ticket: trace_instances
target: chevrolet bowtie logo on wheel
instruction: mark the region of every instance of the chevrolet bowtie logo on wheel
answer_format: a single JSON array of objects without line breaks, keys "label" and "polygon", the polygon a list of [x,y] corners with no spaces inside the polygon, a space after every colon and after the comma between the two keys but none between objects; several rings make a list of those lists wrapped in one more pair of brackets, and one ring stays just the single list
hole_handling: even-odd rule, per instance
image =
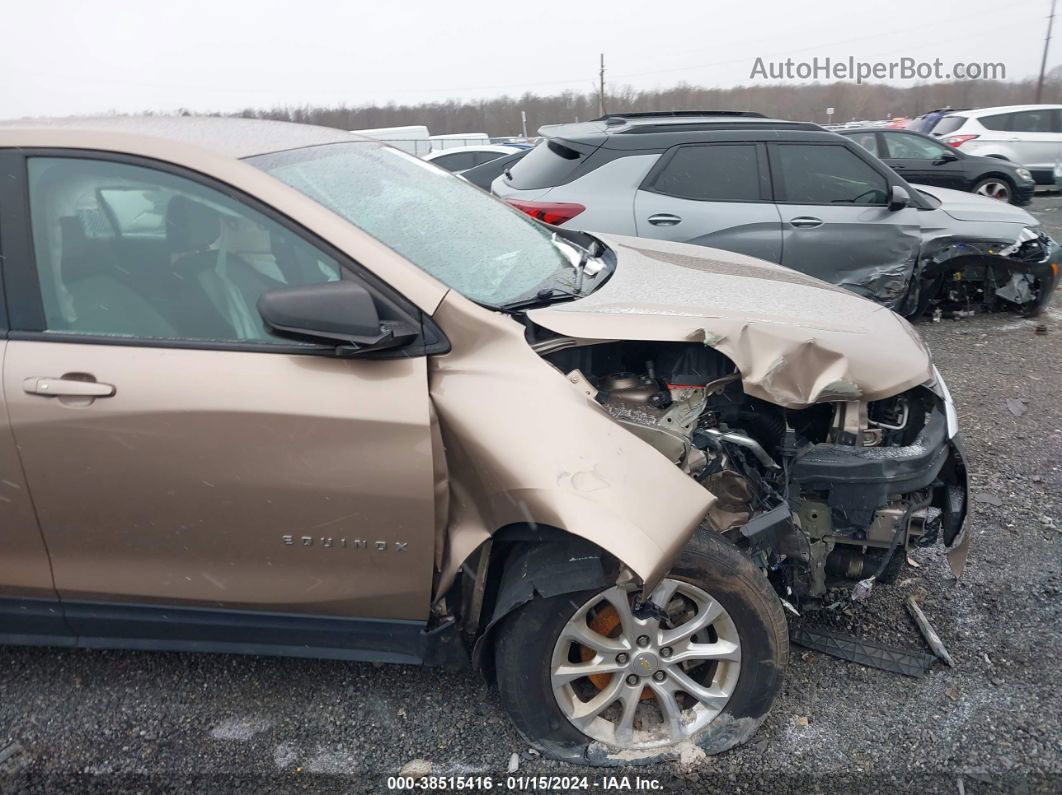
[{"label": "chevrolet bowtie logo on wheel", "polygon": [[361,538],[331,537],[321,537],[305,535],[297,536],[288,534],[282,536],[283,545],[294,546],[332,548],[343,549],[387,551],[402,552],[407,551],[407,542],[401,541],[371,540]]}]

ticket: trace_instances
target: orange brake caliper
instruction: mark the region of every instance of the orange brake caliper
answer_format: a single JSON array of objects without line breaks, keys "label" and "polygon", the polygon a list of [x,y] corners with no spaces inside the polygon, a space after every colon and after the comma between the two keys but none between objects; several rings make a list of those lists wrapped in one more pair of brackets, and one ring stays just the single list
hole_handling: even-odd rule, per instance
[{"label": "orange brake caliper", "polygon": [[[611,637],[611,633],[621,624],[618,614],[612,605],[607,605],[606,607],[598,611],[588,625],[591,630],[606,637]],[[598,690],[602,690],[611,682],[612,676],[617,674],[602,673],[590,675],[588,678]],[[583,645],[580,652],[583,661],[589,661],[595,656],[595,652]],[[646,700],[654,698],[650,688],[646,687],[642,692],[639,700]]]}]

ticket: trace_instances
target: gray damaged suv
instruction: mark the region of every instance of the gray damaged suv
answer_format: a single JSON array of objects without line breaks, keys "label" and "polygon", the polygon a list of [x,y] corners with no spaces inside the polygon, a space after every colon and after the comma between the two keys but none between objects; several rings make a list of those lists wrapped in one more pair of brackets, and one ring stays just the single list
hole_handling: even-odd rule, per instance
[{"label": "gray damaged suv", "polygon": [[947,309],[1013,309],[1034,315],[1046,305],[1058,280],[1060,251],[1035,218],[1019,208],[952,190],[912,185],[854,142],[809,123],[770,120],[751,112],[690,112],[615,114],[585,123],[547,126],[539,131],[546,139],[493,182],[491,191],[542,221],[575,228],[708,246],[745,254],[780,264],[852,290],[913,318],[932,306]]}]

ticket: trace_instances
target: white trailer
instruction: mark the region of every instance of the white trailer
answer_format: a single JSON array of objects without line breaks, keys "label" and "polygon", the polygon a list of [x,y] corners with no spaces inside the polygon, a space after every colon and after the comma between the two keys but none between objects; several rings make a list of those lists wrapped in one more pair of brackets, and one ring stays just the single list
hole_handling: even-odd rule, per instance
[{"label": "white trailer", "polygon": [[490,137],[485,133],[472,132],[466,133],[431,135],[429,139],[431,146],[431,151],[439,151],[451,148],[460,147],[484,145],[490,143]]},{"label": "white trailer", "polygon": [[351,133],[379,140],[401,149],[417,156],[423,156],[432,150],[428,127],[421,125],[405,126],[351,130]]}]

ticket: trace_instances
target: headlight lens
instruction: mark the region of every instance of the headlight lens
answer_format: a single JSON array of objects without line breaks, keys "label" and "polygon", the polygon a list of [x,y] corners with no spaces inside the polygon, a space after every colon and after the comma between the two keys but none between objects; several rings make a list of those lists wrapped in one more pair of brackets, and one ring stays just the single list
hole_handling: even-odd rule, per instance
[{"label": "headlight lens", "polygon": [[1033,181],[1031,173],[1027,168],[1020,167],[1015,169],[1015,170],[1019,177],[1026,181]]}]

